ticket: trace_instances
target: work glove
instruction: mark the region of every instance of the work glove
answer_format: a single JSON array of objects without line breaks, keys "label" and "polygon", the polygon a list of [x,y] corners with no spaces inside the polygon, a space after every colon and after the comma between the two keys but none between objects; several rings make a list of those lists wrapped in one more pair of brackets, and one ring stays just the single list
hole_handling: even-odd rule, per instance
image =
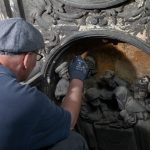
[{"label": "work glove", "polygon": [[85,60],[80,57],[82,56],[75,56],[71,61],[69,65],[68,70],[70,78],[70,80],[74,79],[78,79],[82,81],[88,76],[89,69],[85,61],[83,61]]}]

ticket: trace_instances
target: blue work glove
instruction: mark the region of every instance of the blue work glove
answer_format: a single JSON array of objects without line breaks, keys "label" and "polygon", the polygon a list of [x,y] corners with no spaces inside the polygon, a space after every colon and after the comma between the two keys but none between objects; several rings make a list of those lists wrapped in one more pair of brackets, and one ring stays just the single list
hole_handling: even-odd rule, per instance
[{"label": "blue work glove", "polygon": [[89,69],[85,61],[83,61],[85,60],[80,57],[82,56],[75,56],[72,60],[69,65],[68,72],[69,72],[70,80],[74,79],[78,79],[83,81],[88,75]]}]

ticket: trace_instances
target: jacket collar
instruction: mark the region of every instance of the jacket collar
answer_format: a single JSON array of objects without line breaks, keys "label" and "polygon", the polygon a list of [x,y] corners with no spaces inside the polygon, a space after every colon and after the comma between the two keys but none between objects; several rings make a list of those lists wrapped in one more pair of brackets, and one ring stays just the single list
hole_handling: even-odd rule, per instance
[{"label": "jacket collar", "polygon": [[10,76],[14,78],[16,78],[16,75],[8,68],[0,64],[0,74],[4,74]]}]

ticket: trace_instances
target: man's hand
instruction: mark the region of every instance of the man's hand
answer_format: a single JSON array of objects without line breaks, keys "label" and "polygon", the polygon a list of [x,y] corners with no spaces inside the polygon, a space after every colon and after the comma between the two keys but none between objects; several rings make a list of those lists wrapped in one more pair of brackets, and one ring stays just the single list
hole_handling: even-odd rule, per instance
[{"label": "man's hand", "polygon": [[82,56],[75,56],[72,60],[69,65],[68,71],[70,76],[70,80],[74,79],[78,79],[82,81],[88,76],[89,69],[85,61],[83,61],[85,60],[80,57]]}]

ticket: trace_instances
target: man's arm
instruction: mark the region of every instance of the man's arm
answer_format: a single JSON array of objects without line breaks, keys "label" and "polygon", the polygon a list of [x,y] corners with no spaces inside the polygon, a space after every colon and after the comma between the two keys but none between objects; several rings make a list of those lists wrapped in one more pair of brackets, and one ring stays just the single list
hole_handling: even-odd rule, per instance
[{"label": "man's arm", "polygon": [[84,79],[87,77],[89,69],[85,61],[80,57],[82,56],[75,56],[70,63],[68,69],[69,74],[70,78],[70,83],[68,91],[65,97],[63,103],[62,101],[62,106],[63,108],[71,113],[71,127],[69,128],[73,129],[77,121],[80,110],[82,98],[83,84]]},{"label": "man's arm", "polygon": [[79,114],[81,106],[82,97],[83,89],[83,81],[82,81],[78,79],[74,79],[72,80],[71,80],[68,91],[62,103],[62,106],[63,108],[71,113],[71,129],[73,129],[77,121]]}]

